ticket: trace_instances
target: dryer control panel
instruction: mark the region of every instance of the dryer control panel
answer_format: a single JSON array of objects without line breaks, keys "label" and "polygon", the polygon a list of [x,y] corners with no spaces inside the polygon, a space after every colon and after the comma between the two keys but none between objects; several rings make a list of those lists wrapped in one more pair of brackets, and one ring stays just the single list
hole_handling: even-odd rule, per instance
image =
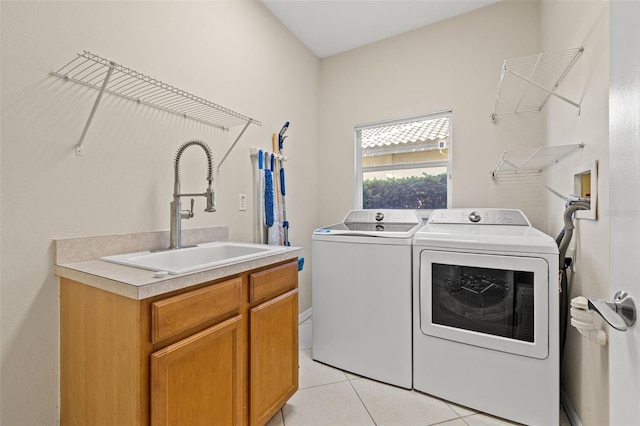
[{"label": "dryer control panel", "polygon": [[429,224],[467,224],[490,225],[502,225],[531,226],[525,215],[520,210],[514,209],[460,209],[446,209],[434,210],[428,220]]}]

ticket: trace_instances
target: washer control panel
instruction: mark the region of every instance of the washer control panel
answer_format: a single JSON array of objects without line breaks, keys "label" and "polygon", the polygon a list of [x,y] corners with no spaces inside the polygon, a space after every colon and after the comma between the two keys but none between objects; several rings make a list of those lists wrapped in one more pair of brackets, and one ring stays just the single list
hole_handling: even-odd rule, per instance
[{"label": "washer control panel", "polygon": [[343,223],[421,223],[422,219],[415,210],[385,209],[371,209],[367,210],[354,210],[348,213]]},{"label": "washer control panel", "polygon": [[525,215],[520,210],[512,209],[441,209],[439,210],[434,210],[429,218],[428,223],[435,224],[467,224],[490,225],[502,225],[531,226]]}]

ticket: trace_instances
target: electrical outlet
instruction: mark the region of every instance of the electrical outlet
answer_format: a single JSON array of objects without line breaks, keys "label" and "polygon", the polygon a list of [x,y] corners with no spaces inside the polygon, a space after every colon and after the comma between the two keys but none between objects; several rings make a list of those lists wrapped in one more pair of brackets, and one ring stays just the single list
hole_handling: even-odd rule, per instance
[{"label": "electrical outlet", "polygon": [[238,210],[241,211],[246,211],[247,209],[247,204],[246,206],[247,201],[246,198],[246,194],[239,193],[239,201]]}]

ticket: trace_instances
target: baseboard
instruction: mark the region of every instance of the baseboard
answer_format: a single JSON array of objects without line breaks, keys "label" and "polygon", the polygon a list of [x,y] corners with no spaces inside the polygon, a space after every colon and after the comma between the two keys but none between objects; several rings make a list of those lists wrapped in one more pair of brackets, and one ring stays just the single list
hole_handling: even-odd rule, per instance
[{"label": "baseboard", "polygon": [[583,426],[565,390],[561,388],[560,391],[560,396],[562,408],[563,408],[571,425],[572,426]]},{"label": "baseboard", "polygon": [[299,314],[299,324],[301,324],[307,320],[312,317],[312,308],[310,308]]}]

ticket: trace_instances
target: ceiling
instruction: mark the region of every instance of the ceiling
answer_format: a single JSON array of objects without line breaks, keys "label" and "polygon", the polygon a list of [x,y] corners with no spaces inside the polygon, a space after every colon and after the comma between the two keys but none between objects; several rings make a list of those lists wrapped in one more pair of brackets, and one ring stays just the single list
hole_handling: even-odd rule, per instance
[{"label": "ceiling", "polygon": [[319,58],[323,58],[387,38],[495,3],[500,0],[261,0],[264,5],[300,40]]}]

